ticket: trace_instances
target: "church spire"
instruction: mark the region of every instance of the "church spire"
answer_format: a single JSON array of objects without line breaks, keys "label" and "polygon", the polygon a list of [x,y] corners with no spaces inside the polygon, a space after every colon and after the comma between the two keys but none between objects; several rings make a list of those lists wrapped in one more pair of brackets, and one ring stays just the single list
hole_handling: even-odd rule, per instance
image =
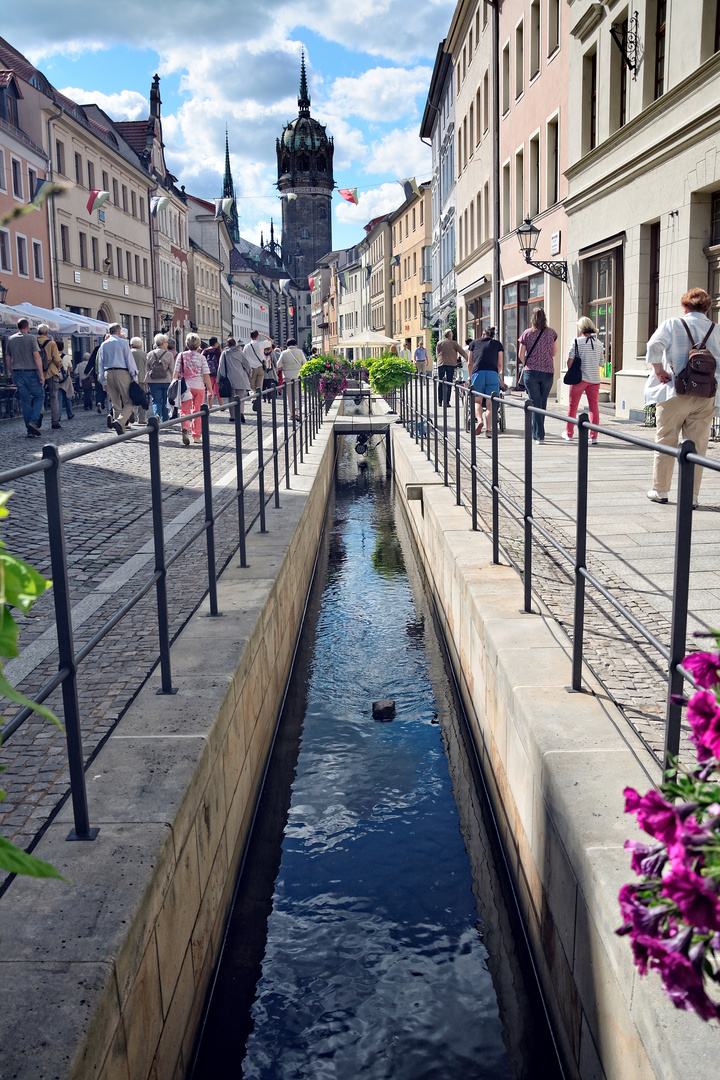
[{"label": "church spire", "polygon": [[225,168],[223,183],[223,198],[231,198],[233,201],[229,213],[224,214],[228,221],[228,229],[233,243],[237,243],[240,239],[239,226],[234,187],[231,170],[229,148],[228,130],[226,125]]},{"label": "church spire", "polygon": [[299,113],[300,116],[310,116],[310,98],[308,92],[305,63],[305,54],[302,50],[301,67],[300,92],[298,99]]}]

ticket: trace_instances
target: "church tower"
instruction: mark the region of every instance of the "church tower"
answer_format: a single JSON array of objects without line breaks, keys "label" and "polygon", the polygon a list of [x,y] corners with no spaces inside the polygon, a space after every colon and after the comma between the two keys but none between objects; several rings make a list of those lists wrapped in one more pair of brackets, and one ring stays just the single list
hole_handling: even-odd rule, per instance
[{"label": "church tower", "polygon": [[324,126],[311,117],[304,54],[301,63],[300,93],[298,98],[299,116],[284,127],[282,135],[276,142],[278,177],[278,188],[282,196],[282,258],[286,271],[303,289],[307,287],[307,276],[312,274],[321,258],[332,251],[331,199],[334,186],[333,171],[333,139],[328,137]]},{"label": "church tower", "polygon": [[237,243],[240,239],[239,228],[239,223],[235,197],[235,191],[231,171],[229,150],[228,133],[226,127],[226,141],[225,170],[223,182],[223,190],[222,194],[223,198],[232,198],[233,202],[229,214],[225,215],[227,219],[228,229],[233,243]]}]

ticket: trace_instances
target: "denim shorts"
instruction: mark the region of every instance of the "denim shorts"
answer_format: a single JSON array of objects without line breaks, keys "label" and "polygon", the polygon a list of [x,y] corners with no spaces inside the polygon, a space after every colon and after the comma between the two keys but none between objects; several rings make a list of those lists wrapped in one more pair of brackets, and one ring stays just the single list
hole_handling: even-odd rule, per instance
[{"label": "denim shorts", "polygon": [[473,375],[471,381],[472,389],[477,392],[486,394],[499,393],[499,374],[497,371],[485,370],[480,370]]}]

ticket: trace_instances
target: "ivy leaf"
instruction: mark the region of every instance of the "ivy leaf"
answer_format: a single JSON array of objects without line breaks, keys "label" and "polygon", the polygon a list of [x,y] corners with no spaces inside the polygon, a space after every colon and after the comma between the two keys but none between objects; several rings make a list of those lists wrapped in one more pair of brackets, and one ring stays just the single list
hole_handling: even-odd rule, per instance
[{"label": "ivy leaf", "polygon": [[0,591],[0,599],[26,613],[37,598],[45,592],[51,585],[51,581],[47,580],[30,565],[0,549],[0,582],[4,582],[4,593]]},{"label": "ivy leaf", "polygon": [[18,631],[18,627],[6,604],[0,610],[0,657],[9,658],[19,656],[17,645]]},{"label": "ivy leaf", "polygon": [[64,881],[68,881],[49,863],[41,860],[17,847],[5,838],[0,837],[0,869],[7,872],[40,878],[56,878]]},{"label": "ivy leaf", "polygon": [[2,664],[0,664],[0,698],[4,697],[17,704],[31,708],[34,711],[45,717],[61,728],[62,726],[59,720],[51,711],[41,704],[34,702],[26,697],[10,684],[2,671]]}]

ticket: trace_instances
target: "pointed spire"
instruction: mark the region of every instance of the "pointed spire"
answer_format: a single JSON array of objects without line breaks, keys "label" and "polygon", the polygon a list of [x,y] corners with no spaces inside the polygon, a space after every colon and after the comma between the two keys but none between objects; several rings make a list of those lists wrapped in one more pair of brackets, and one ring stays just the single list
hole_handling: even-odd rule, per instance
[{"label": "pointed spire", "polygon": [[274,247],[274,223],[271,217],[270,228],[270,244],[271,248]]},{"label": "pointed spire", "polygon": [[229,215],[227,215],[230,235],[234,243],[239,242],[239,226],[234,185],[232,177],[230,161],[228,129],[226,124],[225,168],[223,183],[223,198],[231,198],[233,201]]},{"label": "pointed spire", "polygon": [[151,117],[159,118],[161,113],[161,102],[159,86],[160,78],[158,74],[155,74],[152,84],[150,94],[150,113]]},{"label": "pointed spire", "polygon": [[301,65],[300,94],[298,98],[299,112],[300,116],[310,114],[310,98],[308,92],[305,63],[305,55],[304,48],[302,52]]}]

